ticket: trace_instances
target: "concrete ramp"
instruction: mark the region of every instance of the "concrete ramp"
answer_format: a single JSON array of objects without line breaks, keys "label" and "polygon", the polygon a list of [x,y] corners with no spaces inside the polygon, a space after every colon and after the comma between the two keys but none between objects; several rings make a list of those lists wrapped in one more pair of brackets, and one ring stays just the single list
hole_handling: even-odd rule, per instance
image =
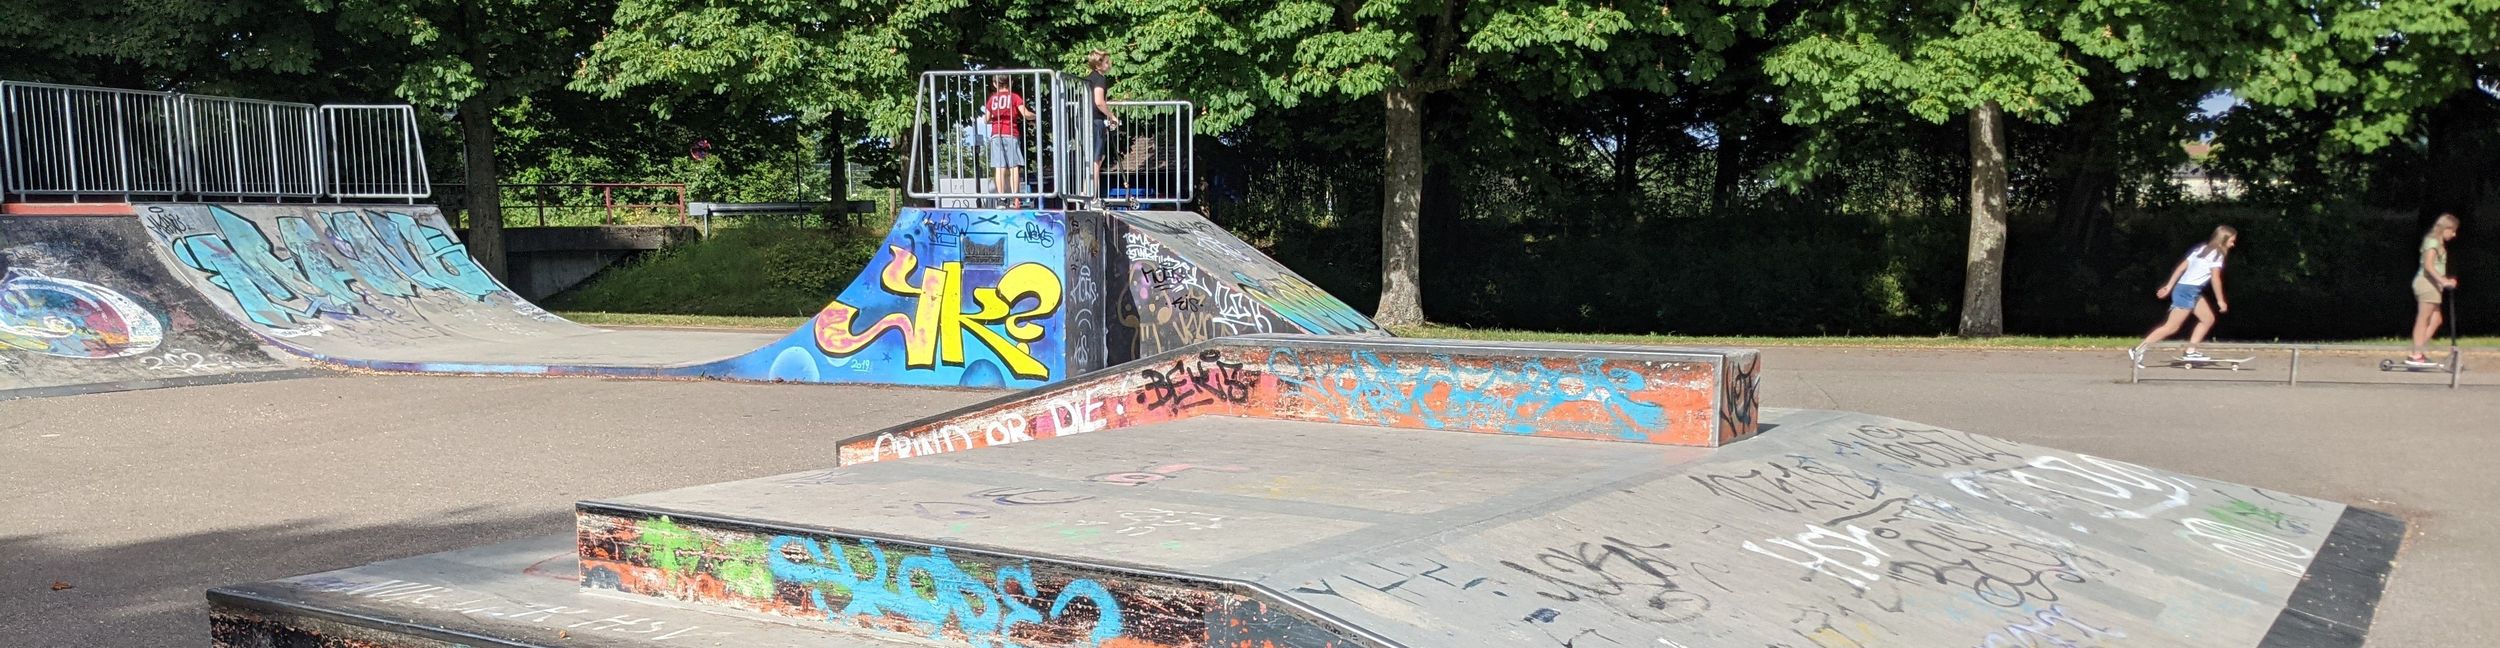
[{"label": "concrete ramp", "polygon": [[[514,576],[421,575],[384,565],[215,591],[220,632],[244,638],[300,631],[305,609],[358,620],[353,631],[393,637],[452,631],[514,640],[484,645],[573,645],[545,638],[561,624],[514,624],[510,615],[569,605],[586,609],[562,622],[582,624],[619,615],[651,633],[605,645],[673,646],[655,633],[765,615],[800,624],[768,635],[786,642],[817,637],[947,646],[1602,646],[1699,648],[1709,646],[2360,646],[2403,527],[2390,518],[2339,504],[1905,421],[1841,412],[1768,411],[1762,436],[1719,450],[1209,416],[1055,440],[580,503],[576,555],[582,588],[626,597],[579,597],[542,582],[537,606],[466,615],[445,612],[527,598],[496,588]],[[611,609],[637,596],[662,605]],[[228,621],[248,611],[259,631]]]},{"label": "concrete ramp", "polygon": [[301,376],[300,370],[266,352],[252,334],[236,326],[153,261],[149,240],[138,220],[129,216],[0,216],[0,398],[5,398]]},{"label": "concrete ramp", "polygon": [[[1086,599],[1099,611],[1042,617],[1033,623],[1089,640],[1047,645],[1237,645],[1226,624],[1260,627],[1276,645],[1521,646],[2358,646],[2402,530],[2393,519],[2338,504],[1899,420],[1837,412],[1772,412],[1762,437],[1719,450],[1442,433],[1314,423],[1202,418],[1062,440],[583,503],[580,507],[586,586],[922,637],[948,637],[960,626],[968,644],[1025,639],[1000,610]],[[1281,612],[1244,620],[1231,591]],[[953,607],[953,597],[1000,601],[1000,607]]]},{"label": "concrete ramp", "polygon": [[[1902,420],[1846,412],[1757,410],[1749,384],[1759,369],[1752,351],[1475,345],[1438,341],[1262,336],[1211,341],[841,443],[839,468],[577,503],[572,562],[584,593],[559,601],[645,601],[625,618],[676,627],[714,617],[785,620],[774,641],[886,641],[897,645],[1075,647],[1278,647],[2157,646],[2319,648],[2361,647],[2405,529],[2395,518],[2341,504]],[[220,645],[249,646],[275,636],[352,637],[369,645],[428,645],[406,637],[487,637],[487,645],[557,645],[538,627],[419,606],[426,600],[521,600],[509,576],[439,576],[386,564],[212,591]],[[596,645],[678,646],[648,635]],[[452,552],[440,561],[480,565],[474,552]]]},{"label": "concrete ramp", "polygon": [[[477,266],[431,205],[139,205],[161,263],[239,324],[282,349],[327,363],[372,370],[454,373],[599,375],[802,382],[1029,388],[1220,335],[1275,332],[1380,335],[1377,326],[1194,214],[905,209],[868,268],[807,325],[786,334],[603,330],[568,322],[522,299]],[[1125,259],[1132,248],[1152,258]]]}]

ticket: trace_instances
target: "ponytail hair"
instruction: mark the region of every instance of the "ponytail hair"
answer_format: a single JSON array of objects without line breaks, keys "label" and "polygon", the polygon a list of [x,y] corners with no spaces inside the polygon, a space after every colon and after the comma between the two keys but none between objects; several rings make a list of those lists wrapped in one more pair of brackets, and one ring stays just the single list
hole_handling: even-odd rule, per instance
[{"label": "ponytail hair", "polygon": [[2197,247],[2197,253],[2218,259],[2227,255],[2227,249],[2224,244],[2227,240],[2236,239],[2237,231],[2234,227],[2227,225],[2221,225],[2216,227],[2213,233],[2206,242]]}]

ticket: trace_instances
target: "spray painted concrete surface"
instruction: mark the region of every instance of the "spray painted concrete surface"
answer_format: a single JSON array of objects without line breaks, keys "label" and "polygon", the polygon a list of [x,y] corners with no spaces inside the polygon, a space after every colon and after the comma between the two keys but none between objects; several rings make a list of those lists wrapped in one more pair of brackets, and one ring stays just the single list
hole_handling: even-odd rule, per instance
[{"label": "spray painted concrete surface", "polygon": [[0,398],[154,386],[164,386],[299,375],[292,366],[267,352],[253,335],[230,323],[217,308],[203,301],[160,268],[148,251],[151,246],[137,219],[127,216],[11,216],[0,217]]},{"label": "spray painted concrete surface", "polygon": [[[502,645],[573,645],[544,638],[570,608],[589,645],[704,645],[654,637],[703,618],[664,608],[607,611],[639,597],[709,611],[775,616],[800,624],[773,637],[880,636],[901,645],[1041,646],[2175,646],[2336,647],[2361,645],[2403,527],[2387,517],[2340,504],[1894,419],[1829,411],[1770,410],[1760,436],[1723,449],[1421,431],[1322,423],[1203,417],[1060,439],[585,502],[577,506],[578,585],[610,596],[562,599],[519,590],[511,568],[433,572],[381,565],[219,590],[210,596],[231,646],[303,630],[399,637],[456,632],[531,639]],[[532,550],[520,576],[561,577],[565,554],[552,542]],[[454,552],[442,563],[485,564],[474,552]],[[322,618],[354,630],[289,621]]]},{"label": "spray painted concrete surface", "polygon": [[[1223,231],[1192,214],[903,209],[871,264],[807,325],[783,335],[676,331],[609,331],[573,324],[532,305],[480,269],[432,206],[146,204],[137,208],[163,263],[236,321],[281,348],[327,363],[387,371],[504,374],[559,374],[1026,389],[1218,335],[1281,332],[1381,335],[1375,325]],[[1130,248],[1155,251],[1153,259],[1114,262]],[[1115,235],[1135,245],[1109,246]]]},{"label": "spray painted concrete surface", "polygon": [[1676,349],[1597,345],[1525,345],[1477,342],[1294,335],[1262,335],[1218,339],[1170,350],[1158,356],[839,443],[842,465],[924,456],[1202,416],[1235,416],[1529,436],[1714,447],[1754,434],[1759,353],[1743,349]]},{"label": "spray painted concrete surface", "polygon": [[[1114,614],[1124,623],[1171,593],[1249,589],[1327,631],[1296,630],[1311,645],[1496,646],[1959,646],[2359,646],[2402,527],[2390,518],[2328,502],[1898,420],[1841,412],[1791,411],[1767,415],[1763,436],[1718,450],[1392,430],[1314,423],[1201,418],[1094,435],[583,503],[580,510],[586,586],[984,645],[1208,645],[1189,623],[1177,635],[1103,631]],[[997,611],[1058,606],[1087,577],[1106,594],[1075,622],[1045,614],[1031,631],[1094,641],[1028,642]],[[1003,575],[1050,572],[1004,556],[1047,556],[1059,580],[1017,580]],[[1186,574],[1176,582],[1131,583],[1141,574]],[[957,597],[1009,606],[959,608]],[[969,636],[942,631],[953,619]]]}]

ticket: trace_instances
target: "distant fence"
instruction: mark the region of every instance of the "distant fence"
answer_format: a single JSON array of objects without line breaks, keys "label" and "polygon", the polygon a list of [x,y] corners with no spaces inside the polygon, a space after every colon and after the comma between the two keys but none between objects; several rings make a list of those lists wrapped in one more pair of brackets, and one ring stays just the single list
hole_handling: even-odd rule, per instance
[{"label": "distant fence", "polygon": [[[497,186],[497,201],[505,227],[620,225],[690,225],[686,185],[681,183],[510,183]],[[456,205],[464,211],[469,204],[467,186],[459,184],[433,185],[447,207]]]},{"label": "distant fence", "polygon": [[428,197],[429,179],[412,107],[406,106],[330,106],[184,94],[6,81],[0,81],[0,198],[54,197],[185,197],[283,200],[414,199]]}]

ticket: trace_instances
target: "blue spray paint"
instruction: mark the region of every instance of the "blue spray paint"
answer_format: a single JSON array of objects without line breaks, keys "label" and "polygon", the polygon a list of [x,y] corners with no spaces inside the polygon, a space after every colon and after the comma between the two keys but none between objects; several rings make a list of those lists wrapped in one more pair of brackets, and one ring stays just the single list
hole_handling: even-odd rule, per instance
[{"label": "blue spray paint", "polygon": [[[906,618],[921,626],[931,639],[942,639],[951,619],[975,646],[1016,647],[1010,638],[1020,625],[1040,625],[1064,615],[1076,600],[1087,600],[1099,611],[1088,644],[1098,646],[1122,634],[1123,620],[1118,604],[1106,587],[1091,579],[1076,579],[1060,589],[1046,617],[1025,602],[1039,598],[1029,566],[998,568],[995,583],[985,583],[965,571],[940,547],[890,563],[883,548],[875,540],[858,540],[859,548],[865,551],[875,571],[863,577],[840,539],[822,543],[796,536],[777,536],[767,545],[768,566],[776,581],[807,586],[811,602],[835,621],[861,616]],[[849,594],[849,602],[837,611],[831,606],[825,591]],[[792,548],[807,557],[802,563],[789,559]],[[913,586],[926,582],[926,596]]]}]

